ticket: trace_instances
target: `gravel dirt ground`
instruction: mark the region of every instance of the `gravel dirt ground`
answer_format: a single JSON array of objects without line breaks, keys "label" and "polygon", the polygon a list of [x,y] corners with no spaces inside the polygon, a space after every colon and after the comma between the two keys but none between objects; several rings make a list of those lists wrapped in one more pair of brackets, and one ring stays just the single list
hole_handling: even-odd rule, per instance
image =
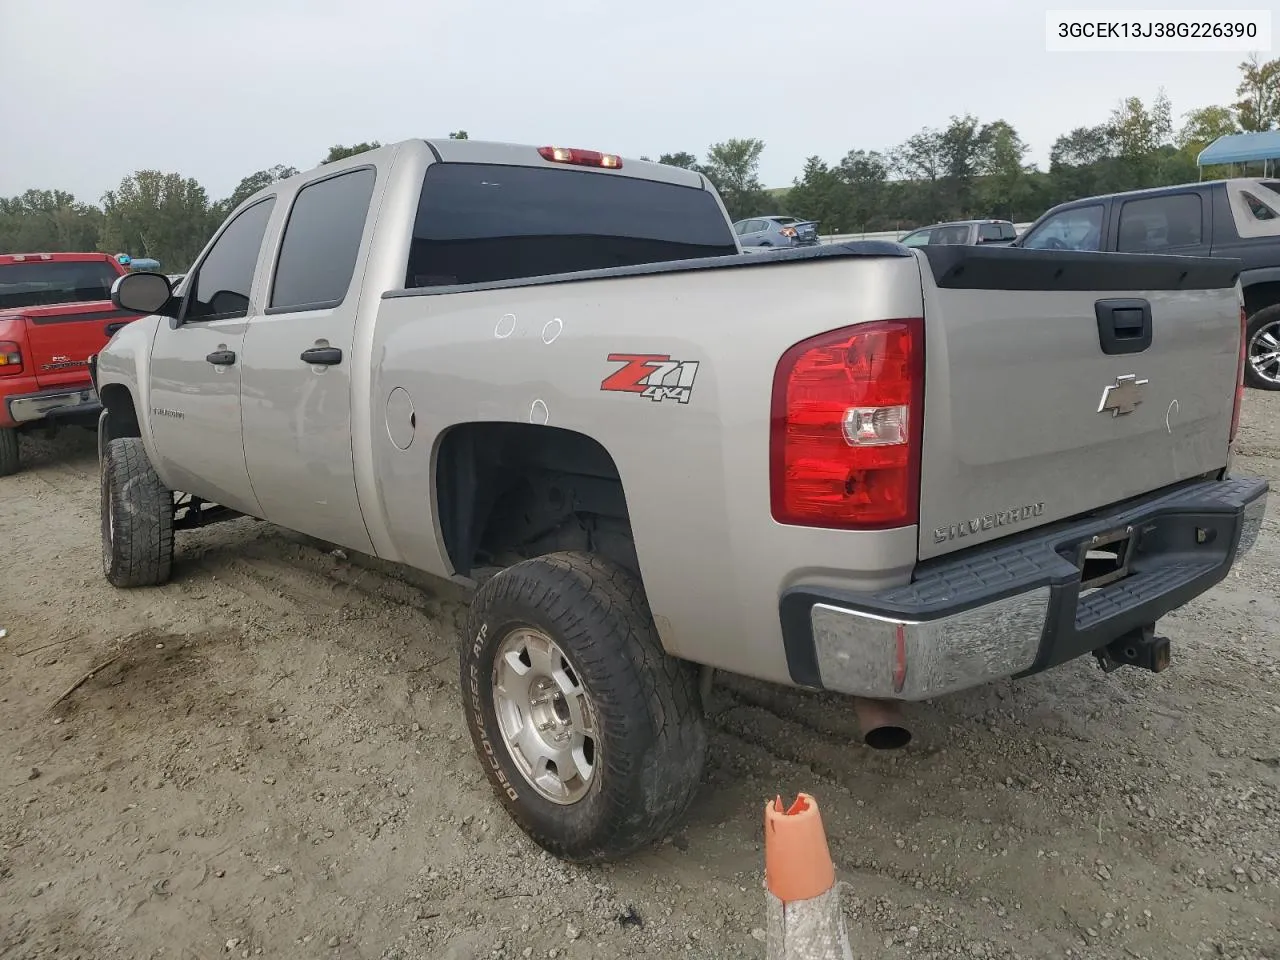
[{"label": "gravel dirt ground", "polygon": [[[911,708],[916,740],[901,753],[875,753],[859,745],[849,703],[732,679],[717,684],[710,707],[712,758],[703,791],[682,833],[660,848],[620,865],[582,869],[548,859],[508,822],[482,777],[461,719],[454,652],[462,600],[441,588],[248,519],[180,536],[174,582],[160,589],[116,592],[100,577],[96,454],[88,432],[27,443],[28,469],[0,482],[0,628],[0,958],[184,958],[763,957],[762,804],[775,793],[814,792],[822,805],[856,957],[1280,958],[1280,494],[1274,494],[1260,546],[1214,591],[1161,624],[1174,641],[1174,667],[1160,675],[1124,670],[1104,676],[1088,658],[1039,676]],[[1280,479],[1280,396],[1249,391],[1237,471]]]}]

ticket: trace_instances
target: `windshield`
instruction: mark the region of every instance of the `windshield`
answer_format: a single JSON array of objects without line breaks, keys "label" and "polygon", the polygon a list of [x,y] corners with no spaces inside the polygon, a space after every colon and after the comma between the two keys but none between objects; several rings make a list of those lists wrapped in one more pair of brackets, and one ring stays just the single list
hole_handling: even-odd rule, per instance
[{"label": "windshield", "polygon": [[105,261],[25,261],[0,263],[0,310],[84,302],[109,301],[111,288],[119,273]]}]

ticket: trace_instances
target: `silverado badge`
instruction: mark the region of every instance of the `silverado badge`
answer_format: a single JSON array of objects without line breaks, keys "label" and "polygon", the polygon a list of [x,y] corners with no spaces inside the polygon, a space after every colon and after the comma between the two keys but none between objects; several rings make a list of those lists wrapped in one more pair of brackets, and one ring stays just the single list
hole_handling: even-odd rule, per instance
[{"label": "silverado badge", "polygon": [[1138,380],[1135,375],[1123,375],[1117,377],[1115,383],[1104,388],[1097,413],[1110,411],[1113,418],[1122,415],[1132,413],[1143,400],[1144,388],[1148,383],[1147,379]]}]

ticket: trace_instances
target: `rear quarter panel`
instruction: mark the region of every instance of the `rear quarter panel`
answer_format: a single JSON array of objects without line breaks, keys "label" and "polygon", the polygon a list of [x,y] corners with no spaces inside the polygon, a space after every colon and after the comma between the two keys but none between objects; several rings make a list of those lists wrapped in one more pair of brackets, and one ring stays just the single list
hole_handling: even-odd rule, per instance
[{"label": "rear quarter panel", "polygon": [[[646,591],[663,642],[672,653],[713,666],[786,683],[789,677],[777,618],[780,591],[799,581],[868,590],[907,580],[915,560],[916,527],[865,534],[778,525],[771,518],[768,461],[771,382],[778,359],[790,345],[821,332],[864,321],[919,315],[921,300],[919,269],[913,257],[848,258],[772,264],[753,256],[749,266],[383,299],[372,343],[373,373],[370,435],[379,502],[365,514],[372,528],[390,531],[392,558],[445,577],[453,574],[431,506],[435,452],[449,427],[472,421],[542,422],[593,437],[610,453],[622,478]],[[688,404],[604,390],[601,383],[623,365],[607,359],[613,353],[656,354],[700,364]],[[397,386],[411,393],[417,417],[415,440],[402,452],[390,442],[386,424],[387,397]]]}]

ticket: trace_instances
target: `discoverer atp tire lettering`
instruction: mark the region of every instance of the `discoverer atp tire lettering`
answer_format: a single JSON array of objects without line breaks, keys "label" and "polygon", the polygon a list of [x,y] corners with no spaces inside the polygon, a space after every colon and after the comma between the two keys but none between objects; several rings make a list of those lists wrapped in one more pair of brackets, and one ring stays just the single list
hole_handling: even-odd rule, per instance
[{"label": "discoverer atp tire lettering", "polygon": [[[639,578],[620,566],[589,553],[561,552],[514,564],[484,584],[473,600],[460,653],[460,675],[465,717],[479,761],[510,817],[539,845],[562,860],[596,862],[619,859],[665,837],[687,810],[701,782],[708,748],[694,665],[668,656],[661,647]],[[496,703],[497,656],[505,641],[520,631],[532,631],[554,642],[589,701],[594,721],[594,766],[584,794],[573,802],[556,802],[544,797],[520,769],[500,727]]]},{"label": "discoverer atp tire lettering", "polygon": [[105,578],[114,586],[124,588],[158,585],[167,582],[170,576],[173,551],[173,496],[154,471],[140,438],[120,438],[111,441],[105,449],[101,463],[101,513],[102,559]]}]

